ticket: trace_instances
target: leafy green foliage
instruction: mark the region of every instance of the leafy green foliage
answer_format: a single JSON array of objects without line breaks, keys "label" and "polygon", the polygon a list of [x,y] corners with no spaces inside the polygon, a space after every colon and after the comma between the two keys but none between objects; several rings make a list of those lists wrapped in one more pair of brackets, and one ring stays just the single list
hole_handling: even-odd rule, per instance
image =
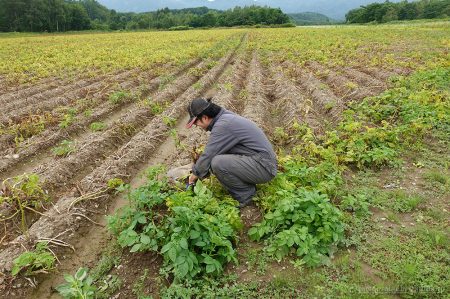
[{"label": "leafy green foliage", "polygon": [[42,207],[43,203],[47,202],[49,199],[48,193],[42,187],[38,174],[24,174],[22,175],[7,179],[3,181],[2,192],[0,196],[0,204],[5,202],[12,206],[15,211],[14,215],[20,213],[22,221],[22,229],[25,231],[27,227],[25,216],[25,210],[29,207],[36,209]]},{"label": "leafy green foliage", "polygon": [[[290,155],[278,159],[282,172],[271,183],[264,185],[258,193],[260,203],[267,212],[262,222],[254,226],[248,233],[253,240],[268,239],[266,250],[279,260],[294,251],[309,265],[313,266],[321,263],[333,244],[337,243],[343,239],[342,213],[331,205],[328,198],[338,196],[340,207],[361,217],[369,215],[369,205],[375,205],[401,212],[411,212],[423,199],[419,196],[402,192],[378,192],[370,194],[339,190],[343,182],[342,171],[350,165],[360,168],[397,164],[398,157],[404,146],[418,143],[428,133],[433,129],[447,129],[450,123],[450,103],[444,100],[449,98],[450,71],[439,69],[434,71],[419,73],[407,79],[400,78],[394,88],[376,97],[368,98],[357,104],[352,104],[337,128],[321,136],[315,136],[308,127],[294,123],[289,134],[297,144]],[[282,136],[282,132],[276,131],[276,136]]]},{"label": "leafy green foliage", "polygon": [[109,95],[109,101],[113,104],[120,104],[132,98],[132,94],[130,92],[122,90],[118,91],[117,91]]},{"label": "leafy green foliage", "polygon": [[70,299],[82,299],[95,298],[95,293],[97,290],[95,286],[93,286],[93,279],[89,276],[87,268],[79,268],[79,269],[74,276],[67,274],[64,275],[65,283],[55,288],[63,298]]},{"label": "leafy green foliage", "polygon": [[365,216],[370,214],[369,208],[369,204],[368,200],[365,195],[366,194],[347,194],[343,196],[340,202],[340,206],[342,210],[350,211],[351,212],[355,212],[356,216]]},{"label": "leafy green foliage", "polygon": [[67,112],[63,115],[62,119],[59,124],[59,127],[63,129],[68,127],[76,120],[76,116],[78,112],[76,109],[72,108],[71,108],[67,110]]},{"label": "leafy green foliage", "polygon": [[173,194],[167,202],[172,214],[167,220],[167,229],[171,232],[170,236],[161,251],[164,257],[166,265],[165,270],[173,273],[176,278],[192,278],[201,273],[212,274],[216,275],[222,273],[224,264],[231,261],[237,262],[236,255],[232,242],[236,235],[235,231],[242,227],[237,210],[233,201],[219,201],[214,198],[210,190],[199,181],[191,192],[182,192]]},{"label": "leafy green foliage", "polygon": [[41,273],[47,273],[54,268],[55,260],[54,256],[48,249],[48,244],[43,242],[38,242],[34,251],[28,251],[23,253],[13,261],[13,267],[10,273],[14,276],[17,276],[20,272],[24,272],[24,275],[27,276],[35,275]]},{"label": "leafy green foliage", "polygon": [[[142,251],[158,251],[164,256],[164,265],[160,272],[167,274],[172,274],[176,281],[182,281],[206,274],[215,275],[222,273],[224,264],[231,261],[236,262],[236,254],[232,242],[236,237],[236,230],[242,227],[239,215],[234,201],[225,199],[220,201],[215,198],[210,190],[200,182],[191,190],[184,192],[177,192],[170,188],[165,178],[157,178],[164,169],[160,167],[148,170],[148,182],[143,186],[129,193],[131,206],[123,210],[120,215],[108,217],[109,228],[118,238],[118,243],[123,247],[131,247],[131,252]],[[169,209],[164,208],[165,203]]]},{"label": "leafy green foliage", "polygon": [[259,240],[265,237],[269,238],[267,251],[275,256],[279,260],[296,250],[296,255],[302,257],[308,266],[315,266],[321,264],[325,255],[330,253],[331,245],[335,244],[343,238],[343,225],[341,221],[341,212],[331,204],[327,196],[316,191],[308,191],[304,189],[297,189],[295,190],[280,190],[276,193],[281,198],[275,205],[273,210],[266,213],[262,222],[255,225],[248,231],[249,235],[252,240]]},{"label": "leafy green foliage", "polygon": [[165,116],[163,116],[163,122],[166,126],[170,127],[174,127],[176,124],[176,122],[177,120],[171,117]]},{"label": "leafy green foliage", "polygon": [[74,142],[69,140],[64,140],[57,146],[52,148],[52,152],[55,156],[62,157],[66,157],[72,153],[74,150],[75,152]]},{"label": "leafy green foliage", "polygon": [[46,112],[41,114],[35,115],[30,115],[22,117],[18,122],[8,124],[4,124],[0,125],[0,135],[7,134],[14,136],[15,147],[20,147],[21,143],[27,139],[42,132],[50,125],[54,124],[58,122],[58,118],[50,112]]},{"label": "leafy green foliage", "polygon": [[382,23],[400,20],[427,19],[447,17],[449,6],[448,1],[431,1],[422,0],[418,1],[394,3],[390,2],[378,3],[375,2],[349,11],[346,15],[346,21],[349,23],[366,23],[373,22]]},{"label": "leafy green foliage", "polygon": [[104,130],[106,128],[106,124],[102,122],[94,122],[90,124],[90,127],[89,125],[91,131],[95,132]]},{"label": "leafy green foliage", "polygon": [[354,103],[345,111],[343,119],[335,130],[329,131],[323,136],[317,137],[307,128],[294,124],[295,137],[299,143],[295,151],[315,163],[315,165],[324,161],[338,165],[354,165],[360,168],[397,164],[399,155],[404,147],[419,143],[432,129],[445,130],[450,129],[450,105],[448,100],[450,93],[448,83],[450,79],[450,71],[443,68],[431,71],[418,73],[408,78],[399,77],[395,87],[378,96],[364,99],[361,103]]},{"label": "leafy green foliage", "polygon": [[394,211],[399,212],[410,212],[414,210],[420,203],[424,201],[423,197],[417,194],[409,194],[402,190],[394,190],[392,191],[378,192],[377,196],[373,197],[372,204],[376,206],[383,208],[388,208]]},{"label": "leafy green foliage", "polygon": [[107,184],[108,188],[109,189],[114,189],[119,192],[121,192],[128,188],[127,187],[127,186],[123,180],[119,178],[115,178],[108,180]]},{"label": "leafy green foliage", "polygon": [[183,284],[173,283],[167,288],[162,288],[161,297],[165,299],[176,298],[246,298],[244,299],[259,298],[269,299],[274,298],[300,298],[300,292],[289,279],[285,278],[275,279],[269,282],[252,281],[248,282],[244,282],[235,275],[228,275],[215,279],[209,279],[188,281]]}]

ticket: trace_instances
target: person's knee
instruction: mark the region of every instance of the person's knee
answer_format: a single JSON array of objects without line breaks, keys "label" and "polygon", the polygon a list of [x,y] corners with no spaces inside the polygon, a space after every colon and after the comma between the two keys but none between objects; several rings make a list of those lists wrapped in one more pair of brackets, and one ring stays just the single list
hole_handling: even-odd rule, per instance
[{"label": "person's knee", "polygon": [[223,156],[219,155],[216,155],[211,161],[211,168],[213,173],[215,174],[220,173],[223,171],[224,167],[224,160],[225,160]]}]

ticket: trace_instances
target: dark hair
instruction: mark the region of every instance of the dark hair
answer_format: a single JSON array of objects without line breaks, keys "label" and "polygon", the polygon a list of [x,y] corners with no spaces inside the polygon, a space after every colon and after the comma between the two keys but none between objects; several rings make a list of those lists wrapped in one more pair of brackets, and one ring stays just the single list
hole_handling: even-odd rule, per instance
[{"label": "dark hair", "polygon": [[209,116],[207,117],[213,118],[218,115],[222,108],[218,105],[214,103],[211,102],[212,98],[208,98],[206,99],[209,103],[210,101],[210,105],[202,112],[196,117],[200,119],[203,115]]}]

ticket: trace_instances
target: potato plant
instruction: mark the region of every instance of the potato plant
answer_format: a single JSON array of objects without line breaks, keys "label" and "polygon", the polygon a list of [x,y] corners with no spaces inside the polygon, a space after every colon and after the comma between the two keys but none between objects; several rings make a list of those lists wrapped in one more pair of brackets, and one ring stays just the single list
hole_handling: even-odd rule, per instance
[{"label": "potato plant", "polygon": [[229,262],[237,262],[235,249],[232,242],[236,240],[238,229],[242,226],[235,203],[231,200],[218,200],[207,187],[200,182],[192,189],[178,193],[166,180],[157,180],[162,168],[150,169],[147,184],[131,192],[129,196],[131,206],[127,208],[117,215],[109,217],[109,228],[118,238],[118,243],[124,247],[131,247],[130,252],[143,251],[155,251],[161,253],[164,258],[164,265],[161,272],[174,277],[175,281],[183,281],[204,275],[217,275],[222,273],[224,265]]}]

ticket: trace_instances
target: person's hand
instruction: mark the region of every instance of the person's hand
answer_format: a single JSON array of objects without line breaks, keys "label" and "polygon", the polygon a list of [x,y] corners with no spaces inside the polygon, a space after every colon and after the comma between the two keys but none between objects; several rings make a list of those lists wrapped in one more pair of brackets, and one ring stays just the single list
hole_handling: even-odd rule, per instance
[{"label": "person's hand", "polygon": [[190,186],[194,185],[196,181],[198,178],[198,177],[192,174],[191,174],[189,178],[187,183],[186,184],[186,188],[184,189],[188,190]]},{"label": "person's hand", "polygon": [[189,178],[188,183],[189,185],[193,185],[198,179],[198,177],[196,175],[192,174],[191,174]]}]

